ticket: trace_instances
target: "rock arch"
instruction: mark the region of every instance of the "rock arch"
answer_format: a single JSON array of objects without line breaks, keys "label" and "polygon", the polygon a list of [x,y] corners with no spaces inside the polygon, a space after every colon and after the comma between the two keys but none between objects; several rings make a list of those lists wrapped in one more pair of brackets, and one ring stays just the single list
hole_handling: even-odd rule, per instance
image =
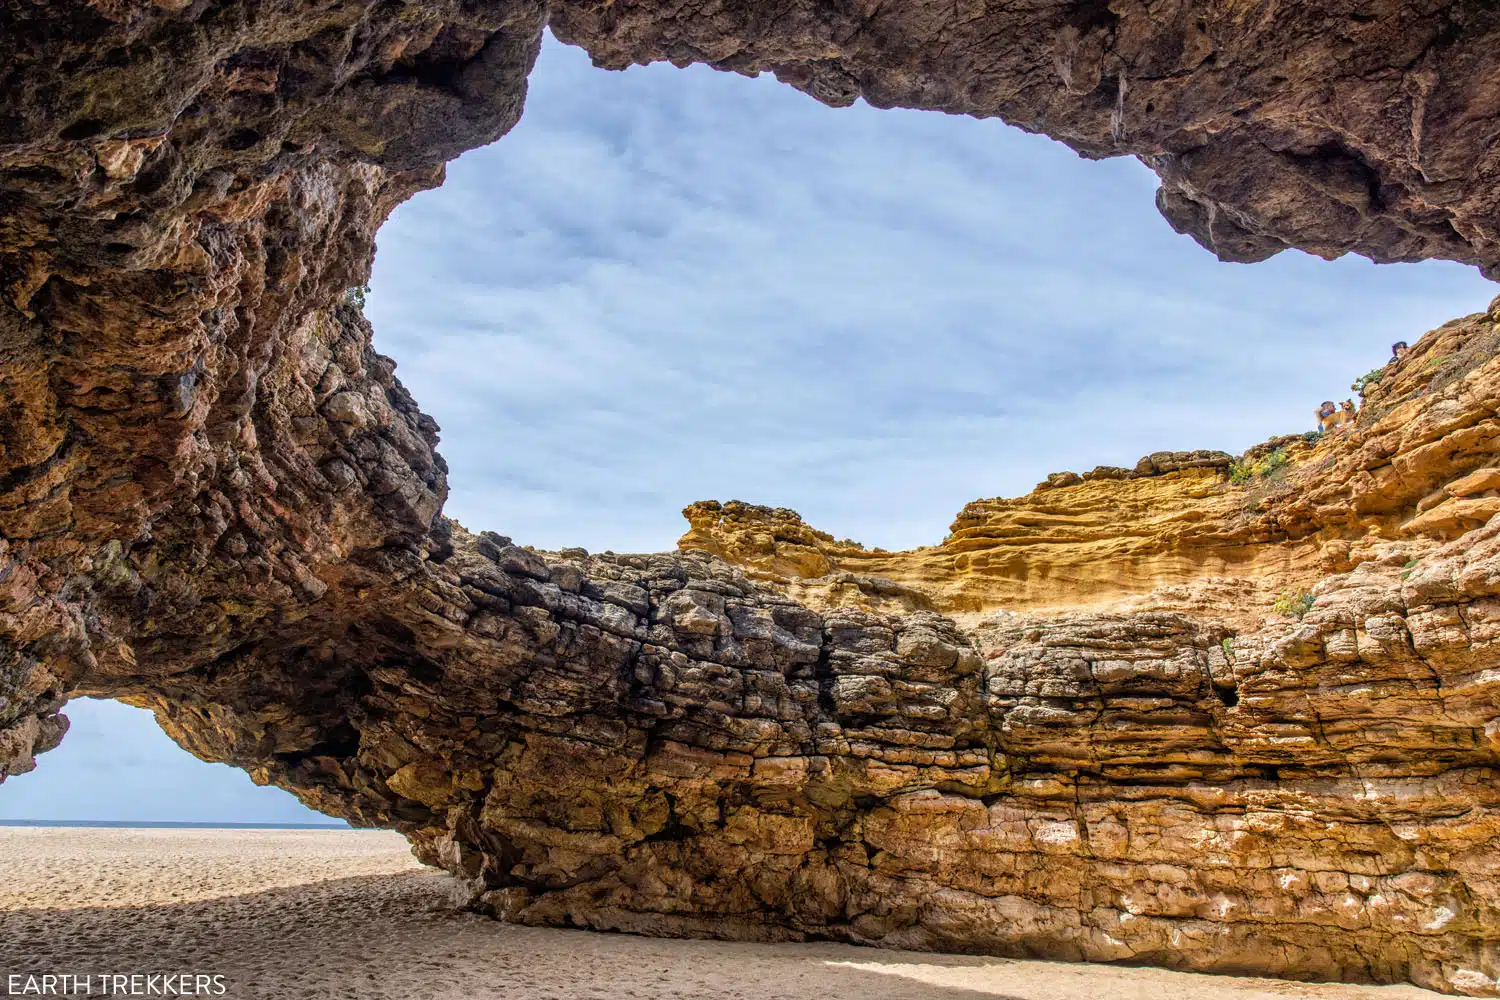
[{"label": "rock arch", "polygon": [[[1286,481],[1230,485],[1216,457],[1158,455],[1011,501],[971,504],[931,559],[861,554],[776,511],[695,507],[688,550],[646,557],[534,552],[441,517],[446,478],[434,427],[400,386],[346,290],[367,276],[376,228],[397,203],[442,179],[442,162],[515,124],[544,23],[609,67],[658,58],[775,74],[817,98],[999,116],[1096,156],[1139,155],[1163,178],[1158,202],[1170,222],[1228,260],[1259,260],[1285,247],[1395,261],[1442,257],[1496,272],[1495,97],[1500,14],[1480,2],[1182,2],[721,5],[355,0],[65,0],[0,15],[0,697],[0,773],[18,773],[61,737],[66,697],[91,692],[150,706],[177,742],[356,822],[394,827],[472,888],[474,904],[509,919],[661,933],[801,937],[1431,985],[1493,993],[1500,962],[1492,853],[1500,577],[1494,315],[1480,313],[1433,332],[1385,379],[1361,428],[1314,446],[1282,441]],[[1052,557],[1017,527],[1100,500],[1128,512],[1095,524],[1096,566],[1172,584],[1152,595],[1096,588],[1087,609],[995,617],[986,586],[948,586],[962,576],[1025,583]],[[1315,583],[1304,616],[1265,623],[1269,590]],[[1129,520],[1167,505],[1179,515],[1167,527]]]}]

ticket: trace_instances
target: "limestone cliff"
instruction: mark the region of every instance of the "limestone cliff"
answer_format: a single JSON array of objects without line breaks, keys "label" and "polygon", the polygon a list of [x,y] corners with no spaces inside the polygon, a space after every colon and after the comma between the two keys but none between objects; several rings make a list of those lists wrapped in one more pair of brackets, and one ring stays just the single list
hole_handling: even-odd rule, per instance
[{"label": "limestone cliff", "polygon": [[1416,342],[1406,357],[1372,373],[1358,423],[1323,435],[1285,435],[1234,458],[1218,452],[1155,453],[1133,465],[1054,474],[1024,498],[977,500],[961,510],[941,544],[900,552],[869,549],[810,528],[793,511],[711,501],[693,504],[683,512],[691,525],[678,547],[712,552],[760,579],[819,606],[934,609],[946,614],[1075,608],[1099,605],[1165,588],[1233,580],[1273,590],[1300,587],[1377,557],[1382,541],[1402,540],[1413,553],[1481,526],[1500,510],[1500,474],[1475,470],[1500,464],[1500,305],[1498,298],[1489,311],[1453,321]]},{"label": "limestone cliff", "polygon": [[1223,457],[1165,455],[1021,498],[970,505],[941,546],[909,553],[868,552],[814,533],[787,512],[693,508],[694,551],[643,557],[536,552],[442,517],[447,478],[434,424],[405,393],[348,290],[367,276],[376,228],[399,201],[440,180],[444,160],[501,135],[516,121],[544,21],[609,66],[660,58],[775,74],[830,104],[868,101],[1003,117],[1095,155],[1138,155],[1160,173],[1166,218],[1227,259],[1257,260],[1285,246],[1393,260],[1450,257],[1496,272],[1496,77],[1500,15],[1487,4],[1417,0],[960,4],[679,4],[578,0],[64,0],[0,6],[0,778],[27,769],[63,736],[66,698],[91,693],[149,706],[177,742],[358,823],[393,827],[465,883],[476,907],[525,923],[754,938],[833,937],[857,942],[1428,985],[1494,995],[1500,967],[1495,657],[1500,579],[1493,318],[1473,316],[1428,337],[1375,387],[1361,424],[1310,446],[1273,441],[1228,485]]},{"label": "limestone cliff", "polygon": [[845,106],[860,98],[877,107],[909,107],[995,118],[1060,139],[1088,158],[1135,154],[1162,179],[1156,205],[1171,224],[1226,260],[1260,261],[1292,245],[1329,258],[1352,251],[1385,261],[1439,257],[1474,262],[1495,274],[1497,160],[1493,140],[1500,12],[1493,4],[1447,0],[1318,0],[1288,5],[1262,0],[1047,0],[1019,5],[966,0],[956,3],[803,2],[780,4],[772,16],[755,0],[673,5],[651,0],[569,0],[554,6],[550,24],[560,38],[586,47],[599,65],[615,68],[652,61],[699,62],[740,73],[767,71],[828,105]]}]

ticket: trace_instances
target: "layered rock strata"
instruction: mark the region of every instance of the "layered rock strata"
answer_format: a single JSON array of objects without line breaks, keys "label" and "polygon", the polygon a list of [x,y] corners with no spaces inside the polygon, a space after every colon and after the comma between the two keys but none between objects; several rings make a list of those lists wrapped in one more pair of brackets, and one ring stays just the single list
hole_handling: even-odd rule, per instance
[{"label": "layered rock strata", "polygon": [[1393,260],[1443,256],[1494,269],[1493,11],[1481,4],[1315,3],[1286,8],[1121,3],[878,7],[686,7],[521,0],[307,3],[294,0],[64,0],[0,13],[0,778],[26,770],[63,736],[66,698],[94,694],[151,707],[176,741],[353,822],[401,829],[422,857],[458,875],[475,906],[526,923],[769,939],[823,936],[869,943],[1431,985],[1454,992],[1496,993],[1495,639],[1499,590],[1495,318],[1481,313],[1433,333],[1378,383],[1359,426],[1316,443],[1263,450],[1238,486],[1219,455],[1164,455],[967,509],[944,544],[912,554],[869,552],[815,533],[789,513],[695,506],[688,551],[646,557],[537,552],[447,521],[436,427],[401,388],[348,290],[367,276],[375,229],[397,203],[440,179],[443,160],[499,136],[517,120],[544,19],[610,66],[660,57],[776,74],[831,104],[855,98],[1007,118],[1097,155],[1138,154],[1161,173],[1167,218],[1228,259],[1258,259],[1286,245]]},{"label": "layered rock strata", "polygon": [[462,877],[476,906],[512,921],[644,932],[774,940],[821,936],[874,944],[1355,980],[1407,980],[1456,992],[1492,992],[1495,967],[1496,690],[1493,666],[1500,632],[1500,521],[1439,548],[1420,540],[1379,544],[1354,570],[1321,580],[1302,608],[1245,627],[1214,593],[1195,611],[1169,589],[1142,606],[1044,615],[995,615],[964,628],[936,613],[892,615],[838,607],[819,614],[756,586],[704,552],[644,557],[533,553],[498,536],[455,531],[433,557],[365,564],[364,614],[356,624],[306,621],[197,673],[90,690],[152,706],[177,740],[207,758],[232,761],[335,815],[402,828],[423,858]]},{"label": "layered rock strata", "polygon": [[[1378,370],[1356,425],[1323,436],[1296,434],[1275,437],[1237,458],[1214,452],[1156,453],[1125,467],[1053,474],[1028,496],[974,501],[961,510],[941,544],[897,553],[868,548],[808,527],[794,511],[712,501],[693,504],[683,511],[691,526],[678,545],[711,552],[745,568],[750,575],[819,606],[853,605],[872,609],[922,608],[960,616],[997,608],[1014,611],[1077,608],[1226,576],[1275,588],[1310,585],[1329,573],[1348,571],[1382,540],[1450,540],[1500,514],[1493,474],[1473,471],[1500,464],[1500,385],[1494,358],[1500,352],[1499,303],[1490,311],[1455,320],[1415,343],[1407,358]],[[1232,472],[1239,488],[1225,489]]]}]

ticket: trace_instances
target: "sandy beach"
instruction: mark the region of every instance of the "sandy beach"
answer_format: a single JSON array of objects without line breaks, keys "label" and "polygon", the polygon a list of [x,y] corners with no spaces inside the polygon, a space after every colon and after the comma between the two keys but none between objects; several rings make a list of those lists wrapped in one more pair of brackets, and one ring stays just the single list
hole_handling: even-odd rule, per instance
[{"label": "sandy beach", "polygon": [[693,998],[697,1000],[911,1000],[1186,1000],[1200,998],[1318,998],[1322,1000],[1413,1000],[1440,996],[1416,988],[1307,984],[1140,969],[896,952],[828,944],[770,945],[668,940],[505,925],[454,910],[447,876],[416,864],[399,834],[364,831],[113,829],[0,827],[0,997],[10,976],[186,973],[222,976],[223,996],[261,1000],[301,998],[616,1000],[623,998]]}]

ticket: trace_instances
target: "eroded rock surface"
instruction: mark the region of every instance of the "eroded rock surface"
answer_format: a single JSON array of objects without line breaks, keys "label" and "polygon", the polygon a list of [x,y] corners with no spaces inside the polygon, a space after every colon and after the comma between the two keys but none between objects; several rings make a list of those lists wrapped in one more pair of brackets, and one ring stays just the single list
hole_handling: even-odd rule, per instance
[{"label": "eroded rock surface", "polygon": [[[92,693],[152,707],[171,736],[203,758],[229,762],[331,814],[403,831],[422,857],[459,875],[475,906],[526,923],[752,938],[832,937],[860,942],[1317,977],[1413,981],[1454,992],[1495,993],[1500,962],[1494,862],[1500,542],[1495,316],[1481,313],[1434,332],[1380,379],[1359,425],[1313,444],[1279,439],[1241,459],[1259,470],[1232,484],[1225,455],[1176,452],[1055,480],[1026,499],[971,504],[942,546],[886,554],[816,533],[791,512],[705,504],[690,509],[690,550],[648,557],[536,552],[442,517],[446,480],[435,428],[401,387],[348,290],[367,276],[375,229],[398,202],[441,179],[441,162],[513,125],[547,11],[536,0],[304,3],[288,0],[66,0],[0,10],[0,778],[27,770],[63,736],[65,699]],[[1285,245],[1395,259],[1450,257],[1493,269],[1495,13],[1482,4],[1184,5],[1116,3],[800,8],[554,3],[551,23],[611,66],[654,57],[772,71],[830,104],[855,98],[1006,118],[1097,155],[1134,152],[1159,170],[1167,217],[1227,258],[1255,260]]]},{"label": "eroded rock surface", "polygon": [[0,366],[0,728],[0,775],[20,771],[60,737],[59,700],[83,677],[191,670],[263,635],[268,624],[306,615],[338,575],[332,568],[361,550],[425,545],[446,487],[434,429],[393,381],[393,364],[370,351],[368,326],[339,300],[368,274],[375,230],[398,202],[441,181],[443,159],[502,134],[517,120],[544,13],[541,3],[338,4],[165,2],[10,4],[0,22]]},{"label": "eroded rock surface", "polygon": [[305,622],[201,673],[132,682],[105,691],[154,708],[171,734],[198,754],[238,764],[331,813],[404,830],[422,857],[462,877],[476,906],[512,921],[644,932],[781,940],[813,935],[873,944],[1075,959],[1148,961],[1185,968],[1416,983],[1459,992],[1493,992],[1496,948],[1496,652],[1500,638],[1500,521],[1416,558],[1402,542],[1315,587],[1303,617],[1267,615],[1252,629],[1209,613],[1183,613],[1168,593],[1156,609],[992,616],[967,628],[933,612],[889,616],[847,607],[818,613],[753,586],[737,570],[702,552],[637,557],[531,553],[498,536],[453,532],[450,552],[369,565],[363,618]]}]

